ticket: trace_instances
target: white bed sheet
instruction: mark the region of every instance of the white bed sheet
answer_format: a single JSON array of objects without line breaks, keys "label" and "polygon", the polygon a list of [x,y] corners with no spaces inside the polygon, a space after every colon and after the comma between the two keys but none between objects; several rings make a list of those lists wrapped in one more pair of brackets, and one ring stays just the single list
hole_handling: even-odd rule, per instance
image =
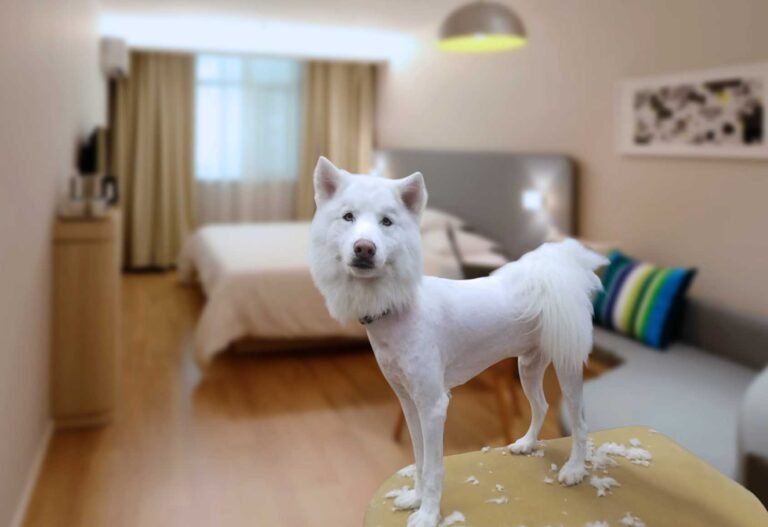
[{"label": "white bed sheet", "polygon": [[198,360],[205,363],[231,343],[245,337],[276,338],[364,337],[365,333],[359,325],[341,326],[329,316],[322,297],[312,283],[308,265],[309,223],[273,223],[268,224],[218,225],[203,227],[188,240],[180,262],[181,279],[188,281],[197,276],[207,297],[207,301],[197,326],[195,336],[195,352]]},{"label": "white bed sheet", "polygon": [[[201,228],[188,239],[179,262],[179,268],[182,280],[188,282],[199,280],[207,298],[195,335],[195,352],[198,360],[205,363],[231,343],[245,337],[271,339],[365,338],[365,331],[360,324],[341,325],[330,317],[320,294],[313,284],[309,270],[309,247],[310,225],[307,221],[287,223],[214,225]],[[460,268],[453,257],[442,254],[425,253],[425,274],[453,278],[460,278]]]}]

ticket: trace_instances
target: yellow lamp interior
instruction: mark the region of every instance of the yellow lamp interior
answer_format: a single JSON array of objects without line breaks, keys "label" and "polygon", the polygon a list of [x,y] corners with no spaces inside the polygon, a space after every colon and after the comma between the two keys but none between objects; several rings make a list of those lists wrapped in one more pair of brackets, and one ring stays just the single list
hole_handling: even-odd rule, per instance
[{"label": "yellow lamp interior", "polygon": [[473,35],[465,35],[443,39],[437,42],[438,49],[448,52],[463,53],[483,53],[510,50],[520,48],[527,44],[527,39],[524,37],[505,34],[477,34]]}]

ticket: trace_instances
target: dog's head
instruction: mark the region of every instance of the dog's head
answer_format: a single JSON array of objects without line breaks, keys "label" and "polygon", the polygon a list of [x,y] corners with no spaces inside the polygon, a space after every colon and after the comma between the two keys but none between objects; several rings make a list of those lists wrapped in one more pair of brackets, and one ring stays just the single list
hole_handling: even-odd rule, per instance
[{"label": "dog's head", "polygon": [[316,166],[314,177],[316,212],[312,224],[311,271],[316,284],[325,297],[332,316],[343,321],[398,308],[412,299],[414,288],[421,276],[422,264],[419,230],[420,216],[426,204],[427,194],[422,175],[418,172],[397,181],[374,176],[350,174],[337,168],[322,156]]}]

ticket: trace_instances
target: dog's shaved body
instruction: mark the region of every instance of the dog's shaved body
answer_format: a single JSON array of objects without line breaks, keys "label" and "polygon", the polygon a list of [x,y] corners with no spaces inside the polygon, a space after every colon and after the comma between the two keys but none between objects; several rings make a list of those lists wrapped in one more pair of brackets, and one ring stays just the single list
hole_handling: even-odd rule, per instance
[{"label": "dog's shaved body", "polygon": [[416,469],[414,488],[399,494],[395,501],[396,508],[417,509],[408,519],[408,527],[436,527],[439,521],[443,479],[443,429],[451,388],[464,383],[501,359],[519,357],[522,386],[531,405],[532,421],[526,434],[508,447],[511,452],[521,454],[534,451],[547,408],[542,385],[545,368],[553,362],[573,424],[572,451],[557,477],[563,485],[573,485],[584,479],[587,435],[582,406],[582,367],[591,349],[592,335],[590,295],[601,287],[593,271],[607,260],[571,240],[545,245],[485,278],[464,281],[422,276],[421,248],[418,222],[428,196],[419,172],[399,181],[345,173],[321,157],[315,172],[317,211],[312,225],[311,272],[332,316],[342,322],[363,321],[380,368],[399,399],[412,437]]}]

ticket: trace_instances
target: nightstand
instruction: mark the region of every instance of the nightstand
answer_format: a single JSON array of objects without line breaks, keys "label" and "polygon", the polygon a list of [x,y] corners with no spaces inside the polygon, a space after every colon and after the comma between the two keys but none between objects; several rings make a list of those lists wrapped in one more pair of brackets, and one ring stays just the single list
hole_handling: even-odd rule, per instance
[{"label": "nightstand", "polygon": [[52,414],[57,427],[89,426],[106,424],[112,419],[115,397],[120,324],[120,214],[115,210],[100,219],[57,220],[54,227],[53,244],[53,290],[51,384],[51,402]]}]

